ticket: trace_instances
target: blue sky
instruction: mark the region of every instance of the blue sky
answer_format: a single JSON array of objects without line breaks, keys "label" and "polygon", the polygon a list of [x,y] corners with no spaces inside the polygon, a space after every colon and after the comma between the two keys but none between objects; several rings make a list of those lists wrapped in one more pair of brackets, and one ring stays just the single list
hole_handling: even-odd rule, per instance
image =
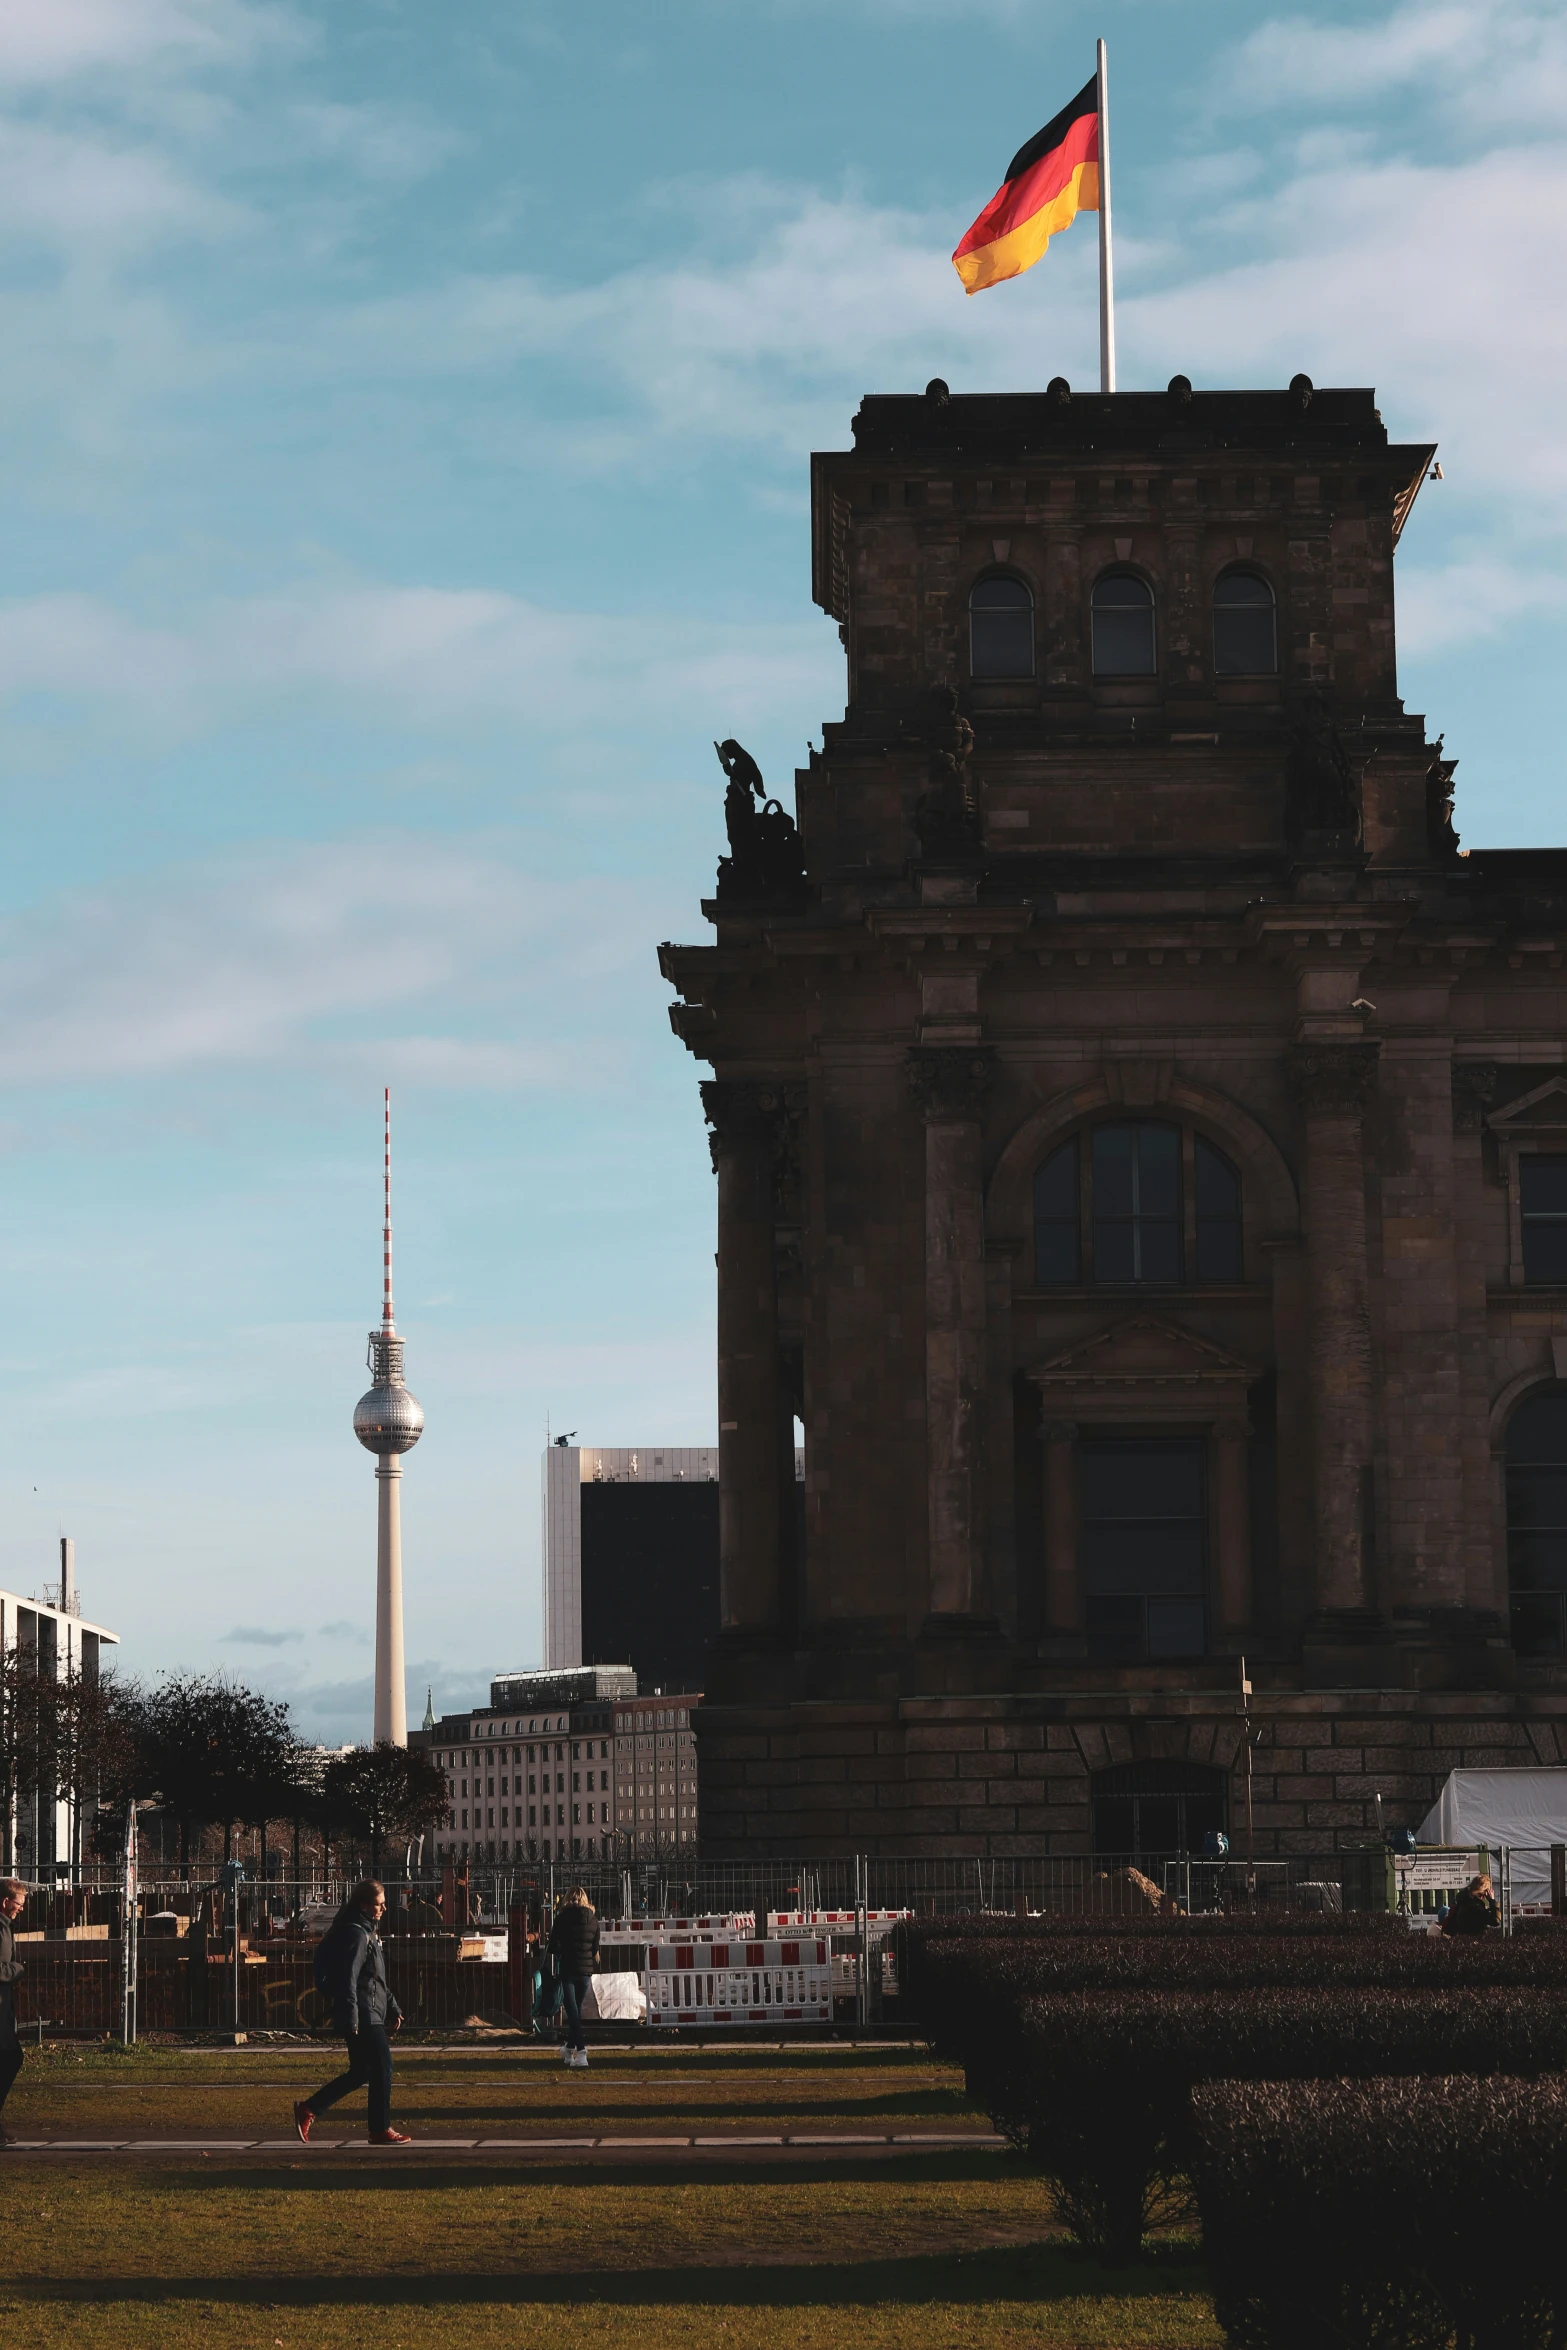
[{"label": "blue sky", "polygon": [[1111,42],[1122,384],[1374,382],[1394,433],[1440,440],[1447,479],[1424,492],[1400,556],[1401,685],[1460,759],[1458,823],[1469,844],[1563,839],[1555,741],[1567,525],[1567,27],[1558,10],[1466,0],[1374,9],[869,0],[664,0],[663,7],[13,0],[0,20],[0,1227],[0,1581],[36,1588],[61,1525],[75,1534],[87,1607],[123,1631],[131,1669],[216,1665],[285,1693],[312,1734],[366,1734],[373,1576],[373,1470],[348,1431],[377,1294],[379,1086],[395,1088],[400,1314],[429,1430],[404,1479],[410,1696],[471,1702],[494,1670],[538,1657],[538,1462],[546,1416],[596,1442],[712,1442],[712,1191],[691,1062],[668,1032],[656,942],[697,936],[723,825],[713,737],[738,734],[778,788],[843,695],[837,633],[809,604],[807,453],[843,443],[857,398],[945,375],[959,391],[1096,380],[1093,222],[1022,280],[967,302],[946,258],[1018,145],[1088,77],[1097,32]]}]

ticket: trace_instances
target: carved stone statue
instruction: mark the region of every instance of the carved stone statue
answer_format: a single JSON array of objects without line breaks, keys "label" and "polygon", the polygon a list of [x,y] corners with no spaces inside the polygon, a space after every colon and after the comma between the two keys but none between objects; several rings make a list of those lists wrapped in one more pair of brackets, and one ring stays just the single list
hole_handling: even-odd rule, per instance
[{"label": "carved stone statue", "polygon": [[799,896],[804,887],[803,849],[796,825],[778,800],[769,798],[758,764],[736,740],[729,738],[713,746],[726,775],[725,814],[730,853],[718,863],[717,897],[721,901]]},{"label": "carved stone statue", "polygon": [[978,853],[981,846],[980,824],[966,769],[974,746],[973,729],[959,708],[955,689],[941,686],[933,690],[923,736],[929,748],[927,787],[916,805],[912,823],[925,861],[968,860]]},{"label": "carved stone statue", "polygon": [[1454,824],[1454,792],[1453,779],[1457,761],[1443,757],[1444,738],[1439,736],[1434,744],[1432,759],[1426,774],[1426,808],[1428,841],[1431,855],[1444,860],[1458,858],[1459,837]]},{"label": "carved stone statue", "polygon": [[1335,846],[1358,847],[1361,839],[1360,789],[1324,697],[1314,694],[1300,703],[1292,715],[1286,783],[1286,833],[1292,842],[1300,843],[1309,835],[1330,837]]}]

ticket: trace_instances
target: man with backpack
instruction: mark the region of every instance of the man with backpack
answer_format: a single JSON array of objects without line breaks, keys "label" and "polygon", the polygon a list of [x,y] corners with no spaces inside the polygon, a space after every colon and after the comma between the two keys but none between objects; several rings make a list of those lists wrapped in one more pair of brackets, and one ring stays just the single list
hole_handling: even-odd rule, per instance
[{"label": "man with backpack", "polygon": [[294,2117],[299,2140],[307,2143],[317,2115],[362,2086],[368,2089],[369,2142],[374,2145],[403,2145],[411,2140],[391,2126],[392,2036],[400,2027],[403,2015],[389,1985],[383,1944],[376,1929],[386,1907],[384,1887],[375,1880],[357,1883],[316,1951],[313,1971],[317,1989],[331,2000],[334,2029],[346,2039],[348,2068],[307,2099],[295,2102]]},{"label": "man with backpack", "polygon": [[[3,2106],[24,2061],[17,2031],[14,2002],[16,1984],[23,1972],[23,1962],[16,1957],[13,1928],[25,1908],[27,1889],[18,1879],[0,1879],[0,2110]],[[0,2145],[7,2142],[5,2130],[0,2126]]]}]

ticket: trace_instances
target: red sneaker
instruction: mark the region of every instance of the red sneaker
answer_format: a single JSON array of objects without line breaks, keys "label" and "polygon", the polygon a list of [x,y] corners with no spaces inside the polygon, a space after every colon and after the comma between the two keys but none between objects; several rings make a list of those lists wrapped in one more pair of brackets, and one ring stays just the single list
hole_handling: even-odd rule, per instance
[{"label": "red sneaker", "polygon": [[412,2142],[409,2134],[401,2133],[390,2127],[384,2131],[372,2133],[368,2142],[373,2145],[406,2145]]},{"label": "red sneaker", "polygon": [[293,2108],[295,2127],[301,2143],[308,2143],[315,2118],[314,2112],[306,2101],[296,2101]]}]

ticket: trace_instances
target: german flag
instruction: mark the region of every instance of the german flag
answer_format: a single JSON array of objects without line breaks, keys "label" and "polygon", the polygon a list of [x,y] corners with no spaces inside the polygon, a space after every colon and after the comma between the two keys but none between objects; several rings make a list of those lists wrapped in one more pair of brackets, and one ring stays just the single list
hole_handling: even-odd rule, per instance
[{"label": "german flag", "polygon": [[1069,226],[1080,210],[1097,211],[1100,205],[1098,87],[1097,76],[1014,157],[1001,188],[965,235],[951,258],[968,295],[1022,273],[1041,258],[1052,236]]}]

